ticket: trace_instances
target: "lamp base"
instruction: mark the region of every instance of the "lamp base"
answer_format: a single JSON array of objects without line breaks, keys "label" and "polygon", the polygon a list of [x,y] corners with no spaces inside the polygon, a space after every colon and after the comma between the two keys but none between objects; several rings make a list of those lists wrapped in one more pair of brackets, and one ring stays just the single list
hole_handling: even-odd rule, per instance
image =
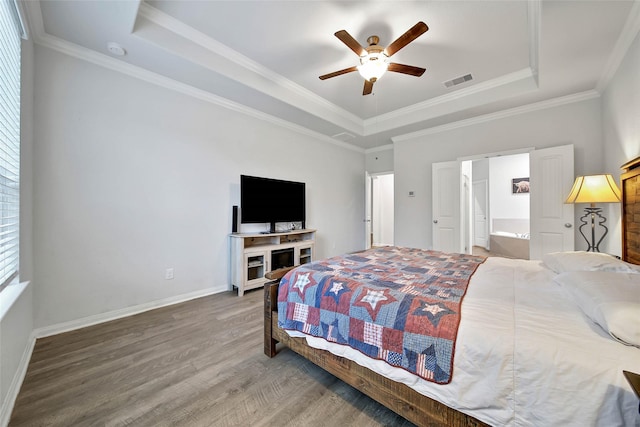
[{"label": "lamp base", "polygon": [[[579,228],[580,233],[586,241],[588,246],[587,251],[600,252],[599,245],[601,243],[608,232],[608,228],[603,224],[606,222],[606,218],[601,214],[603,209],[591,206],[584,209],[586,213],[580,218],[581,224]],[[597,218],[597,225],[601,226],[605,231],[596,243],[595,231],[596,227],[596,216]],[[587,237],[582,230],[585,225],[591,225],[591,242]],[[590,217],[590,221],[586,220]]]}]

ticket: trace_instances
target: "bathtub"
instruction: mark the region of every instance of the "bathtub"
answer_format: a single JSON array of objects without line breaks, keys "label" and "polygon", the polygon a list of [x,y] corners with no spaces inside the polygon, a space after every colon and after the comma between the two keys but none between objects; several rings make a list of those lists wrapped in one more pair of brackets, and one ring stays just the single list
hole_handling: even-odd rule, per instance
[{"label": "bathtub", "polygon": [[518,219],[500,218],[498,219],[493,219],[492,225],[493,225],[490,235],[490,251],[492,255],[502,256],[510,258],[529,259],[529,219]]}]

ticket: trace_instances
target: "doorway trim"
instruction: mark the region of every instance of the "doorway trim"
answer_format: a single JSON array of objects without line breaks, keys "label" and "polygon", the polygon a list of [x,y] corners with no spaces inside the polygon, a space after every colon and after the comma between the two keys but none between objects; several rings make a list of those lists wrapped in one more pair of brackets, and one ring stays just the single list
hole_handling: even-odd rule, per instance
[{"label": "doorway trim", "polygon": [[[486,178],[472,182],[472,187],[473,203],[472,207],[473,227],[473,246],[480,246],[488,250],[489,250],[489,211],[488,182]],[[480,191],[482,199],[484,202],[484,219],[483,223],[484,225],[481,230],[484,234],[484,243],[480,244],[477,239],[477,225],[479,224],[476,213],[476,184],[481,187]]]},{"label": "doorway trim", "polygon": [[[383,172],[377,172],[373,173],[365,172],[365,178],[367,181],[365,187],[365,229],[366,249],[370,249],[374,241],[374,229],[377,219],[374,210],[374,188],[373,181],[381,176],[386,176],[390,175],[394,176],[394,171],[385,171]],[[392,208],[395,212],[395,183],[394,186],[394,194]],[[395,232],[395,220],[391,225]]]},{"label": "doorway trim", "polygon": [[469,161],[485,159],[493,157],[498,157],[519,154],[530,153],[536,150],[535,147],[526,147],[526,148],[502,151],[490,153],[485,153],[457,158],[458,161]]}]

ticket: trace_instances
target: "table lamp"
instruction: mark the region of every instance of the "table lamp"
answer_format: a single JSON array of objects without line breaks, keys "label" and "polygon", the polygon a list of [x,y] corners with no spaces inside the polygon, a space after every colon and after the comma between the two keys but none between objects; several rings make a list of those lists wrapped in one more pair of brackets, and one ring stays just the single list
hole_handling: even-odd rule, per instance
[{"label": "table lamp", "polygon": [[[564,203],[590,203],[590,207],[585,207],[585,213],[580,219],[582,224],[579,228],[580,233],[587,243],[588,247],[587,251],[600,252],[599,245],[602,241],[608,232],[608,228],[604,224],[607,220],[602,214],[602,208],[595,207],[595,203],[617,203],[621,201],[621,193],[611,174],[602,174],[598,175],[577,176],[570,193]],[[591,234],[591,242],[581,229],[589,223],[587,220],[590,216]],[[603,228],[604,232],[596,243],[596,216],[597,218],[597,224]]]}]

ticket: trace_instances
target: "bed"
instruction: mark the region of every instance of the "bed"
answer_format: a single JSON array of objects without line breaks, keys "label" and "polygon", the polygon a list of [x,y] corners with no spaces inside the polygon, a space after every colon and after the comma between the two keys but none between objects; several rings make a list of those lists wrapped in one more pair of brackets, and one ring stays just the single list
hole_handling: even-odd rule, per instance
[{"label": "bed", "polygon": [[[276,355],[278,343],[293,350],[417,425],[467,426],[574,425],[640,425],[637,398],[624,377],[623,371],[640,372],[640,310],[640,261],[638,250],[640,191],[640,160],[626,164],[622,182],[623,196],[623,254],[631,264],[607,255],[581,252],[550,254],[542,262],[491,257],[477,266],[462,297],[461,313],[454,350],[452,376],[438,383],[373,357],[364,356],[361,350],[279,327],[278,314],[279,285],[275,282],[265,287],[265,332],[264,351],[270,358]],[[295,282],[294,278],[303,273],[300,266],[284,275],[283,285]],[[602,306],[592,302],[613,299]],[[347,255],[368,258],[369,253]],[[608,292],[614,282],[616,291]]]},{"label": "bed", "polygon": [[490,250],[493,255],[501,256],[510,258],[529,259],[529,220],[516,218],[496,218],[492,220],[492,230],[490,236]]}]

